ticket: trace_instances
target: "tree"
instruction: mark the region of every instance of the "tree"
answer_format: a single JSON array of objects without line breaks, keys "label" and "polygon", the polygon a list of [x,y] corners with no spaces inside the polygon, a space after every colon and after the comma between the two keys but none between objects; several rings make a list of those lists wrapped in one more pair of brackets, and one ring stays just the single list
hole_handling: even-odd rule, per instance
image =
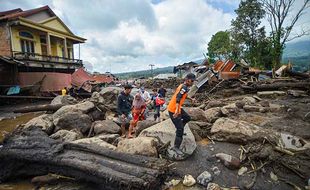
[{"label": "tree", "polygon": [[260,27],[261,21],[265,17],[265,12],[259,0],[242,0],[239,5],[238,9],[235,10],[237,16],[235,20],[232,20],[232,27],[231,31],[232,39],[232,43],[233,57],[239,60],[242,58],[252,64],[250,65],[257,66],[262,65],[269,53],[266,54],[265,47],[267,48],[266,43],[269,40],[266,40],[265,29],[264,27]]},{"label": "tree", "polygon": [[228,31],[220,31],[213,35],[209,43],[208,44],[208,51],[209,61],[212,62],[216,59],[228,59],[230,56],[231,55],[230,34]]},{"label": "tree", "polygon": [[310,7],[310,0],[303,0],[301,7],[298,9],[296,14],[291,16],[288,14],[292,13],[293,5],[295,4],[295,0],[261,0],[268,16],[268,21],[271,27],[272,49],[274,67],[276,68],[280,67],[281,60],[284,47],[285,47],[285,43],[289,41],[307,34],[309,34],[309,31],[305,31],[303,30],[298,34],[294,36],[290,37],[291,32],[296,23],[300,18],[303,14],[306,9]]}]

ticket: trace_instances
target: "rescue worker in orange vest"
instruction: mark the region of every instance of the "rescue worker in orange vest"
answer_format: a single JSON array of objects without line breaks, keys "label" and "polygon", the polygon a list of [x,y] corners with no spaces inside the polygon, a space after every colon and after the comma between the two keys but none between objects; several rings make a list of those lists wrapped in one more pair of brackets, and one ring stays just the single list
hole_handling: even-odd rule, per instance
[{"label": "rescue worker in orange vest", "polygon": [[191,119],[189,115],[182,109],[182,106],[186,98],[190,99],[193,103],[196,100],[187,96],[188,90],[189,92],[189,87],[191,87],[196,79],[195,75],[191,73],[189,73],[186,77],[184,83],[179,85],[171,99],[169,103],[168,108],[169,115],[176,128],[176,135],[174,143],[174,147],[172,148],[178,155],[182,155],[184,153],[180,150],[180,146],[183,140],[184,128],[185,124],[189,122]]}]

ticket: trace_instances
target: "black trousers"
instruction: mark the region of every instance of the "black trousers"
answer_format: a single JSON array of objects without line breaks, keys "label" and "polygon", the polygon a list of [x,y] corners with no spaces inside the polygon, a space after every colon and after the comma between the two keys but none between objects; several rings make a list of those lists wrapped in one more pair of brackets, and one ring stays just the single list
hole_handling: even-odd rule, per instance
[{"label": "black trousers", "polygon": [[154,118],[155,120],[160,117],[160,105],[156,106],[155,107],[155,111]]},{"label": "black trousers", "polygon": [[181,114],[178,115],[178,117],[174,118],[173,115],[175,113],[169,112],[169,115],[172,121],[176,128],[176,135],[174,145],[176,148],[180,148],[180,146],[183,140],[184,128],[184,127],[191,119],[191,118],[182,108],[181,110]]}]

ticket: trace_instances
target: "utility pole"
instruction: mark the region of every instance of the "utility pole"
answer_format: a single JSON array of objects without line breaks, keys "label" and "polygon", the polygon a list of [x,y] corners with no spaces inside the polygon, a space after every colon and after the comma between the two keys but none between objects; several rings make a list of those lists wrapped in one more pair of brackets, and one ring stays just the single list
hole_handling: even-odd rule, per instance
[{"label": "utility pole", "polygon": [[152,64],[149,64],[149,65],[151,68],[151,76],[153,80],[153,67],[156,65]]}]

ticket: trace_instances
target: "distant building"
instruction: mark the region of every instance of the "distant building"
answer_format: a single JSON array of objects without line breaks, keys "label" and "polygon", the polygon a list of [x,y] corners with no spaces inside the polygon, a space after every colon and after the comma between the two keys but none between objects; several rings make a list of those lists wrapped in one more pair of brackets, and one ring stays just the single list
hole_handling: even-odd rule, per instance
[{"label": "distant building", "polygon": [[166,73],[164,74],[160,74],[154,77],[154,79],[164,79],[175,78],[178,76],[176,74],[172,73]]},{"label": "distant building", "polygon": [[75,53],[73,47],[74,44],[84,43],[86,39],[75,35],[51,9],[47,5],[39,8],[24,11],[20,8],[3,12],[0,12],[0,85],[30,85],[44,78],[43,87],[47,81],[50,87],[44,89],[54,91],[59,90],[69,83],[69,77],[65,75],[71,74],[77,69],[83,66],[82,61],[74,57]]}]

